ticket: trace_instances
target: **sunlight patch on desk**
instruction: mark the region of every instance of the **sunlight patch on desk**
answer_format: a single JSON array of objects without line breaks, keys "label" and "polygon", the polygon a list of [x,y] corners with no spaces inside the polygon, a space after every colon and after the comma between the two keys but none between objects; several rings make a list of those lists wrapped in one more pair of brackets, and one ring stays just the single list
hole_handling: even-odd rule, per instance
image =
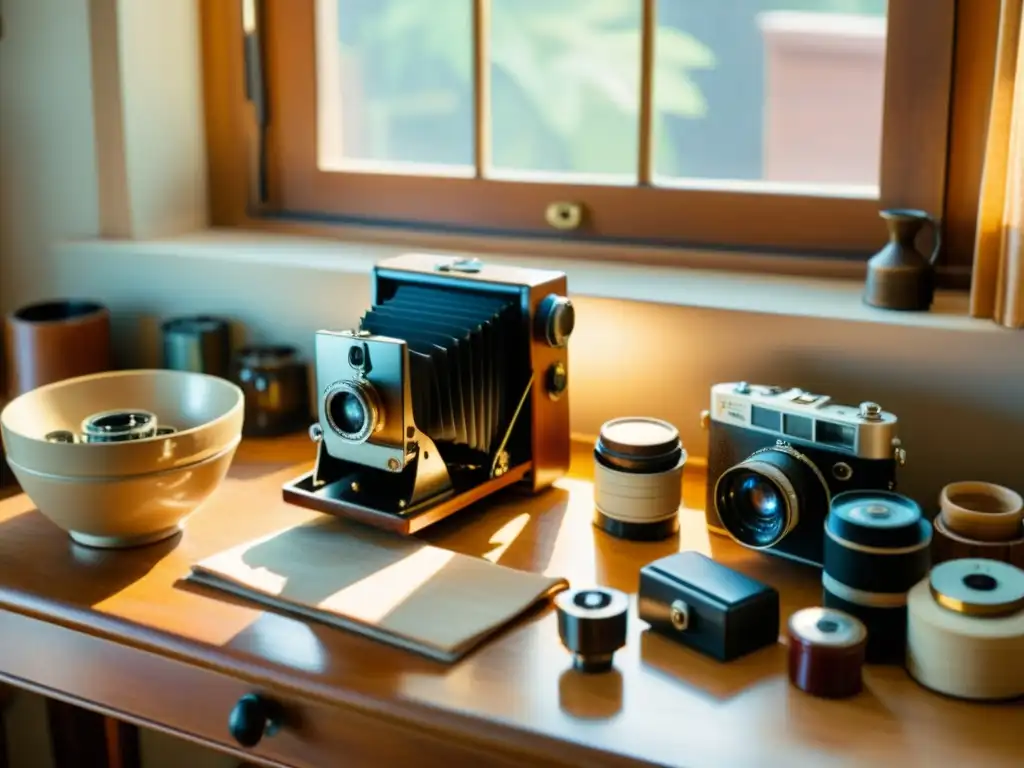
[{"label": "sunlight patch on desk", "polygon": [[319,603],[319,608],[355,618],[370,623],[378,623],[403,603],[411,595],[437,575],[455,556],[454,552],[433,548],[424,548],[334,593]]},{"label": "sunlight patch on desk", "polygon": [[591,482],[564,477],[554,483],[554,487],[564,490],[569,494],[564,515],[557,531],[554,535],[554,542],[549,559],[543,570],[544,575],[567,575],[571,580],[582,579],[592,580],[596,572],[596,558],[590,529],[594,509],[593,486]]},{"label": "sunlight patch on desk", "polygon": [[314,673],[322,673],[328,668],[328,658],[320,640],[309,625],[286,617],[267,612],[247,629],[251,650],[260,656],[286,666]]},{"label": "sunlight patch on desk", "polygon": [[530,520],[530,513],[522,513],[504,524],[490,539],[488,543],[494,546],[494,549],[484,554],[483,558],[493,563],[498,563],[510,546],[516,540],[526,527]]}]

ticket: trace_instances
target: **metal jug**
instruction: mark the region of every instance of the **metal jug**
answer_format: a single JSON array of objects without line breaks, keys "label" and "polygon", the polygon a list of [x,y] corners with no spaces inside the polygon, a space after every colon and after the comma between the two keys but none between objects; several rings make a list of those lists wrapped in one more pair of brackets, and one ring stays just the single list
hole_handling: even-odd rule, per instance
[{"label": "metal jug", "polygon": [[[889,243],[869,260],[867,267],[867,276],[863,298],[866,303],[872,306],[896,310],[928,310],[933,302],[935,283],[935,263],[941,250],[941,229],[939,223],[925,211],[908,209],[886,209],[879,213],[886,222],[889,233]],[[929,258],[916,249],[915,241],[922,228],[930,223],[934,231],[934,248]]]}]

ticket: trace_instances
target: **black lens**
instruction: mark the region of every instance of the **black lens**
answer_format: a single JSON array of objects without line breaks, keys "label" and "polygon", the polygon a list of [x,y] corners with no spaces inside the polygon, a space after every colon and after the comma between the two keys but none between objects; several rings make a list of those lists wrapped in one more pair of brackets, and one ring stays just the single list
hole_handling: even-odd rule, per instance
[{"label": "black lens", "polygon": [[368,416],[365,405],[361,402],[355,394],[345,391],[340,391],[331,398],[328,406],[330,419],[339,431],[345,434],[356,434],[364,429]]},{"label": "black lens", "polygon": [[89,426],[103,432],[122,432],[137,427],[143,427],[148,424],[151,419],[149,414],[125,411],[104,415],[93,420]]},{"label": "black lens", "polygon": [[355,368],[361,368],[364,364],[364,352],[362,348],[357,346],[354,346],[349,349],[349,365]]},{"label": "black lens", "polygon": [[153,436],[156,431],[156,419],[152,412],[125,410],[123,411],[112,411],[94,415],[87,418],[83,424],[84,441],[92,443],[99,442],[115,442],[148,438]]},{"label": "black lens", "polygon": [[779,540],[786,531],[788,515],[781,490],[768,478],[752,470],[740,467],[726,474],[720,483],[717,498],[720,516],[725,527],[739,541],[750,546],[762,547],[769,546]]}]

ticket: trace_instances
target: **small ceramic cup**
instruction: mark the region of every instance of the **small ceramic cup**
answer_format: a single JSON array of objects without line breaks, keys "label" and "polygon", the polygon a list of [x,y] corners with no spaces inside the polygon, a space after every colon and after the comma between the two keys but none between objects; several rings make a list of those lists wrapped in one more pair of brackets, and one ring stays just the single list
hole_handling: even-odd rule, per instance
[{"label": "small ceramic cup", "polygon": [[1021,495],[1010,489],[996,484],[978,481],[964,481],[947,484],[940,493],[939,501],[943,522],[950,531],[968,540],[995,542],[1015,540],[1021,538],[1024,524],[1024,500]]}]

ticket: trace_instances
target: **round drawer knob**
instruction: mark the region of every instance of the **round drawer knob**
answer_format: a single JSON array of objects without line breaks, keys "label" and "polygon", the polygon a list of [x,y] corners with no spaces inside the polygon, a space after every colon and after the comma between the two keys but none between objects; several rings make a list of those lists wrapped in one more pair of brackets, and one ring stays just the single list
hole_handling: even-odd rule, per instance
[{"label": "round drawer knob", "polygon": [[232,737],[243,747],[252,747],[257,745],[265,735],[272,736],[281,727],[282,711],[279,704],[258,694],[250,693],[241,697],[230,712],[228,727]]}]

